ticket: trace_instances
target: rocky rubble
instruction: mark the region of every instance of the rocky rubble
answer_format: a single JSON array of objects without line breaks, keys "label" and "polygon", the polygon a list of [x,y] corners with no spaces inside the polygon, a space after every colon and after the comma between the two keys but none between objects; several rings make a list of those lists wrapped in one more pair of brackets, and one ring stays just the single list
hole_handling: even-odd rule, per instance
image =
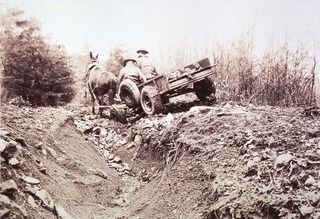
[{"label": "rocky rubble", "polygon": [[[26,209],[26,205],[38,211],[39,217],[46,215],[46,213],[41,212],[40,208],[44,208],[59,218],[66,219],[72,218],[59,203],[54,202],[50,195],[46,190],[42,188],[40,180],[30,175],[25,175],[28,170],[28,165],[36,160],[32,156],[28,151],[28,146],[22,138],[17,137],[9,131],[2,128],[0,130],[1,139],[0,137],[0,153],[1,151],[0,164],[1,173],[0,182],[0,218],[30,218],[30,216]],[[39,166],[38,170],[43,174],[46,174],[45,169],[40,163],[35,163]]]},{"label": "rocky rubble", "polygon": [[[96,145],[96,148],[100,155],[104,157],[108,163],[110,167],[116,170],[119,175],[126,175],[133,176],[134,174],[131,169],[128,163],[122,161],[120,157],[116,156],[113,151],[120,147],[125,147],[125,146],[129,148],[133,146],[134,142],[129,145],[126,139],[127,135],[126,134],[122,135],[117,133],[115,130],[108,128],[110,126],[110,122],[103,119],[98,119],[94,116],[82,116],[84,117],[74,119],[74,123],[77,128],[81,133],[85,134],[87,139]],[[97,174],[104,176],[105,175],[98,170]]]},{"label": "rocky rubble", "polygon": [[[320,218],[320,170],[319,166],[320,162],[319,150],[320,146],[320,121],[319,117],[305,115],[303,109],[283,109],[268,107],[241,106],[230,104],[217,108],[199,108],[190,114],[191,109],[186,115],[186,121],[180,132],[189,137],[180,136],[175,140],[197,154],[205,154],[208,160],[202,163],[204,169],[209,175],[213,173],[215,179],[212,183],[213,193],[212,197],[213,201],[209,218],[223,218],[231,216],[235,218],[259,217],[288,218],[298,218],[302,217],[315,218]],[[206,124],[204,127],[190,124]]]},{"label": "rocky rubble", "polygon": [[[207,106],[193,107],[187,112],[175,116],[170,113],[153,117],[141,119],[131,126],[122,126],[117,129],[107,129],[111,125],[87,116],[75,121],[76,126],[84,134],[92,133],[86,137],[96,144],[100,154],[106,157],[111,167],[116,169],[120,175],[124,174],[135,175],[128,164],[123,161],[113,153],[120,147],[135,148],[134,158],[138,156],[139,151],[148,150],[156,160],[163,161],[167,164],[182,161],[178,159],[184,151],[197,157],[202,157],[200,164],[205,175],[212,179],[211,198],[212,203],[208,203],[208,218],[225,218],[231,215],[235,218],[245,218],[254,215],[261,217],[267,216],[293,218],[307,217],[320,218],[320,167],[320,123],[318,114],[313,111],[312,115],[306,111],[288,108],[283,109],[268,107],[240,106],[232,103],[228,103],[222,106],[214,107]],[[149,169],[141,179],[149,181],[157,176],[152,174]],[[226,170],[234,174],[232,175],[226,174]],[[128,132],[122,132],[124,127]]]},{"label": "rocky rubble", "polygon": [[[88,115],[84,115],[74,118],[74,123],[78,131],[82,133],[86,139],[94,143],[99,154],[105,158],[111,168],[115,169],[120,176],[136,176],[136,174],[127,162],[122,160],[116,153],[117,149],[122,148],[126,148],[128,152],[133,150],[135,151],[130,161],[134,160],[140,148],[147,146],[151,139],[151,136],[156,135],[163,135],[164,131],[169,131],[172,126],[174,118],[172,114],[170,112],[165,116],[155,116],[152,118],[142,118],[134,125],[124,125],[117,122],[99,118],[98,116]],[[141,176],[145,182],[148,177],[144,176]],[[144,170],[138,175],[146,174]]]},{"label": "rocky rubble", "polygon": [[[90,111],[69,111],[64,109],[50,110],[26,108],[7,112],[6,122],[8,126],[0,131],[1,170],[0,201],[0,217],[27,218],[31,215],[36,215],[40,218],[72,218],[66,210],[69,199],[61,205],[59,195],[69,188],[71,193],[76,191],[56,182],[54,193],[49,188],[55,186],[43,181],[43,175],[56,181],[60,179],[84,192],[81,196],[70,196],[81,199],[70,206],[75,208],[79,205],[86,210],[101,211],[100,217],[91,214],[86,217],[99,218],[234,218],[320,218],[320,124],[319,109],[260,107],[249,105],[243,106],[230,102],[213,106],[196,106],[184,111],[167,113],[142,118],[126,125],[97,116],[90,115]],[[84,159],[90,159],[90,155],[80,154],[78,142],[87,147],[94,147],[94,159],[101,158],[103,162],[99,168],[92,167],[76,172],[84,166]],[[49,165],[54,163],[67,167],[65,172],[55,175],[54,171]],[[71,162],[67,156],[66,148],[79,154],[77,162]],[[28,132],[28,139],[20,132],[15,131],[15,126],[25,130],[33,129],[35,132]],[[67,140],[62,143],[55,140],[56,134],[53,130],[64,129],[58,136]],[[85,202],[90,196],[98,202]],[[75,126],[78,132],[69,130]],[[115,174],[121,181],[116,181]],[[89,208],[95,204],[97,208]],[[68,126],[62,125],[68,121]],[[82,133],[81,139],[77,136]]]}]

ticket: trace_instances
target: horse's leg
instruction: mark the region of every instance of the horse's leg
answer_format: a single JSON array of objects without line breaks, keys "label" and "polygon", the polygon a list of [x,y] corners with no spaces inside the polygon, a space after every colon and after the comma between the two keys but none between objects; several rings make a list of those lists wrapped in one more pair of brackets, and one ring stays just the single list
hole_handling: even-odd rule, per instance
[{"label": "horse's leg", "polygon": [[95,93],[96,89],[92,87],[94,86],[92,84],[91,82],[87,82],[88,88],[89,88],[89,92],[91,96],[92,104],[92,114],[95,114],[95,110],[94,106],[95,106],[96,95]]},{"label": "horse's leg", "polygon": [[[91,96],[91,98],[92,102],[91,100],[92,104],[92,114],[95,114],[95,108],[94,110],[95,101],[95,97],[92,90],[90,90],[89,89]],[[88,88],[90,89],[90,87]]]},{"label": "horse's leg", "polygon": [[103,95],[100,94],[100,96],[99,94],[100,98],[97,98],[99,103],[99,108],[100,117],[103,117],[103,108],[101,107],[100,106],[103,106],[103,102],[104,104],[103,99],[104,98]]},{"label": "horse's leg", "polygon": [[[101,99],[100,101],[99,96],[101,96],[100,94],[100,90],[98,88],[94,88],[96,89],[93,89],[92,94],[92,111],[94,115],[95,113],[95,108],[96,102],[98,102],[98,106],[102,105],[101,104]],[[100,110],[100,108],[98,112],[99,114]]]},{"label": "horse's leg", "polygon": [[96,97],[96,99],[98,103],[99,108],[98,113],[102,118],[102,112],[103,110],[100,106],[104,105],[103,104],[103,92],[101,90],[97,90]]},{"label": "horse's leg", "polygon": [[119,86],[118,87],[119,80],[114,76],[112,77],[114,77],[110,85],[110,88],[108,92],[109,102],[110,105],[113,105],[114,101],[114,100],[116,96],[119,91],[118,92]]},{"label": "horse's leg", "polygon": [[108,94],[108,99],[110,107],[112,104],[113,106],[114,100],[114,98],[116,93],[116,89],[109,89]]}]

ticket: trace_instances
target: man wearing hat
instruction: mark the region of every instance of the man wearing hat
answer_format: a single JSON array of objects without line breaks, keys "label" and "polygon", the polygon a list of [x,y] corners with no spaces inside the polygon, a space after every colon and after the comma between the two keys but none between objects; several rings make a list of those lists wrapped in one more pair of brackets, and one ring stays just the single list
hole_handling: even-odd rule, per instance
[{"label": "man wearing hat", "polygon": [[159,75],[158,74],[154,66],[152,66],[150,61],[147,55],[148,53],[148,51],[144,49],[141,49],[137,51],[138,54],[137,65],[141,70],[143,74],[145,74],[147,79],[149,79],[157,75]]},{"label": "man wearing hat", "polygon": [[131,58],[127,58],[126,60],[125,58],[123,65],[125,66],[120,70],[119,77],[120,82],[125,79],[129,79],[138,84],[146,81],[146,76],[141,72],[140,68],[139,68],[135,65],[136,61],[135,59]]}]

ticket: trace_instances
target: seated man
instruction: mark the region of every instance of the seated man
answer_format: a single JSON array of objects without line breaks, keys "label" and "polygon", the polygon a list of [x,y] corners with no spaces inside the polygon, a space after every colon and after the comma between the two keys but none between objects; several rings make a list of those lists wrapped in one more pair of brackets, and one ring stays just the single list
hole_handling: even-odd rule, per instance
[{"label": "seated man", "polygon": [[147,55],[148,53],[149,52],[143,49],[142,49],[137,51],[138,54],[137,65],[141,70],[144,75],[146,75],[146,78],[149,79],[153,77],[158,75],[158,74],[154,66],[152,66],[150,61]]},{"label": "seated man", "polygon": [[120,71],[119,78],[120,82],[124,80],[125,79],[129,79],[136,83],[137,84],[142,83],[146,81],[146,76],[141,72],[140,68],[139,68],[135,65],[136,61],[136,60],[132,58],[127,58],[129,59],[125,59],[123,64],[124,66]]}]

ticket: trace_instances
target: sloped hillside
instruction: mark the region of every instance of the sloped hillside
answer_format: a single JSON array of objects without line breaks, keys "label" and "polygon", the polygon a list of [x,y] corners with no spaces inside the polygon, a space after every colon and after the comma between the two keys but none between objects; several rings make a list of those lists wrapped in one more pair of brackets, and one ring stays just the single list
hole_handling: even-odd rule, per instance
[{"label": "sloped hillside", "polygon": [[251,105],[241,106],[231,102],[208,106],[199,106],[197,102],[191,104],[181,103],[169,106],[164,114],[154,116],[129,119],[130,123],[125,124],[91,115],[89,108],[71,106],[64,108],[36,108],[7,105],[1,107],[1,137],[0,218],[320,218],[320,111],[317,107],[305,109],[297,108],[256,107]]}]

